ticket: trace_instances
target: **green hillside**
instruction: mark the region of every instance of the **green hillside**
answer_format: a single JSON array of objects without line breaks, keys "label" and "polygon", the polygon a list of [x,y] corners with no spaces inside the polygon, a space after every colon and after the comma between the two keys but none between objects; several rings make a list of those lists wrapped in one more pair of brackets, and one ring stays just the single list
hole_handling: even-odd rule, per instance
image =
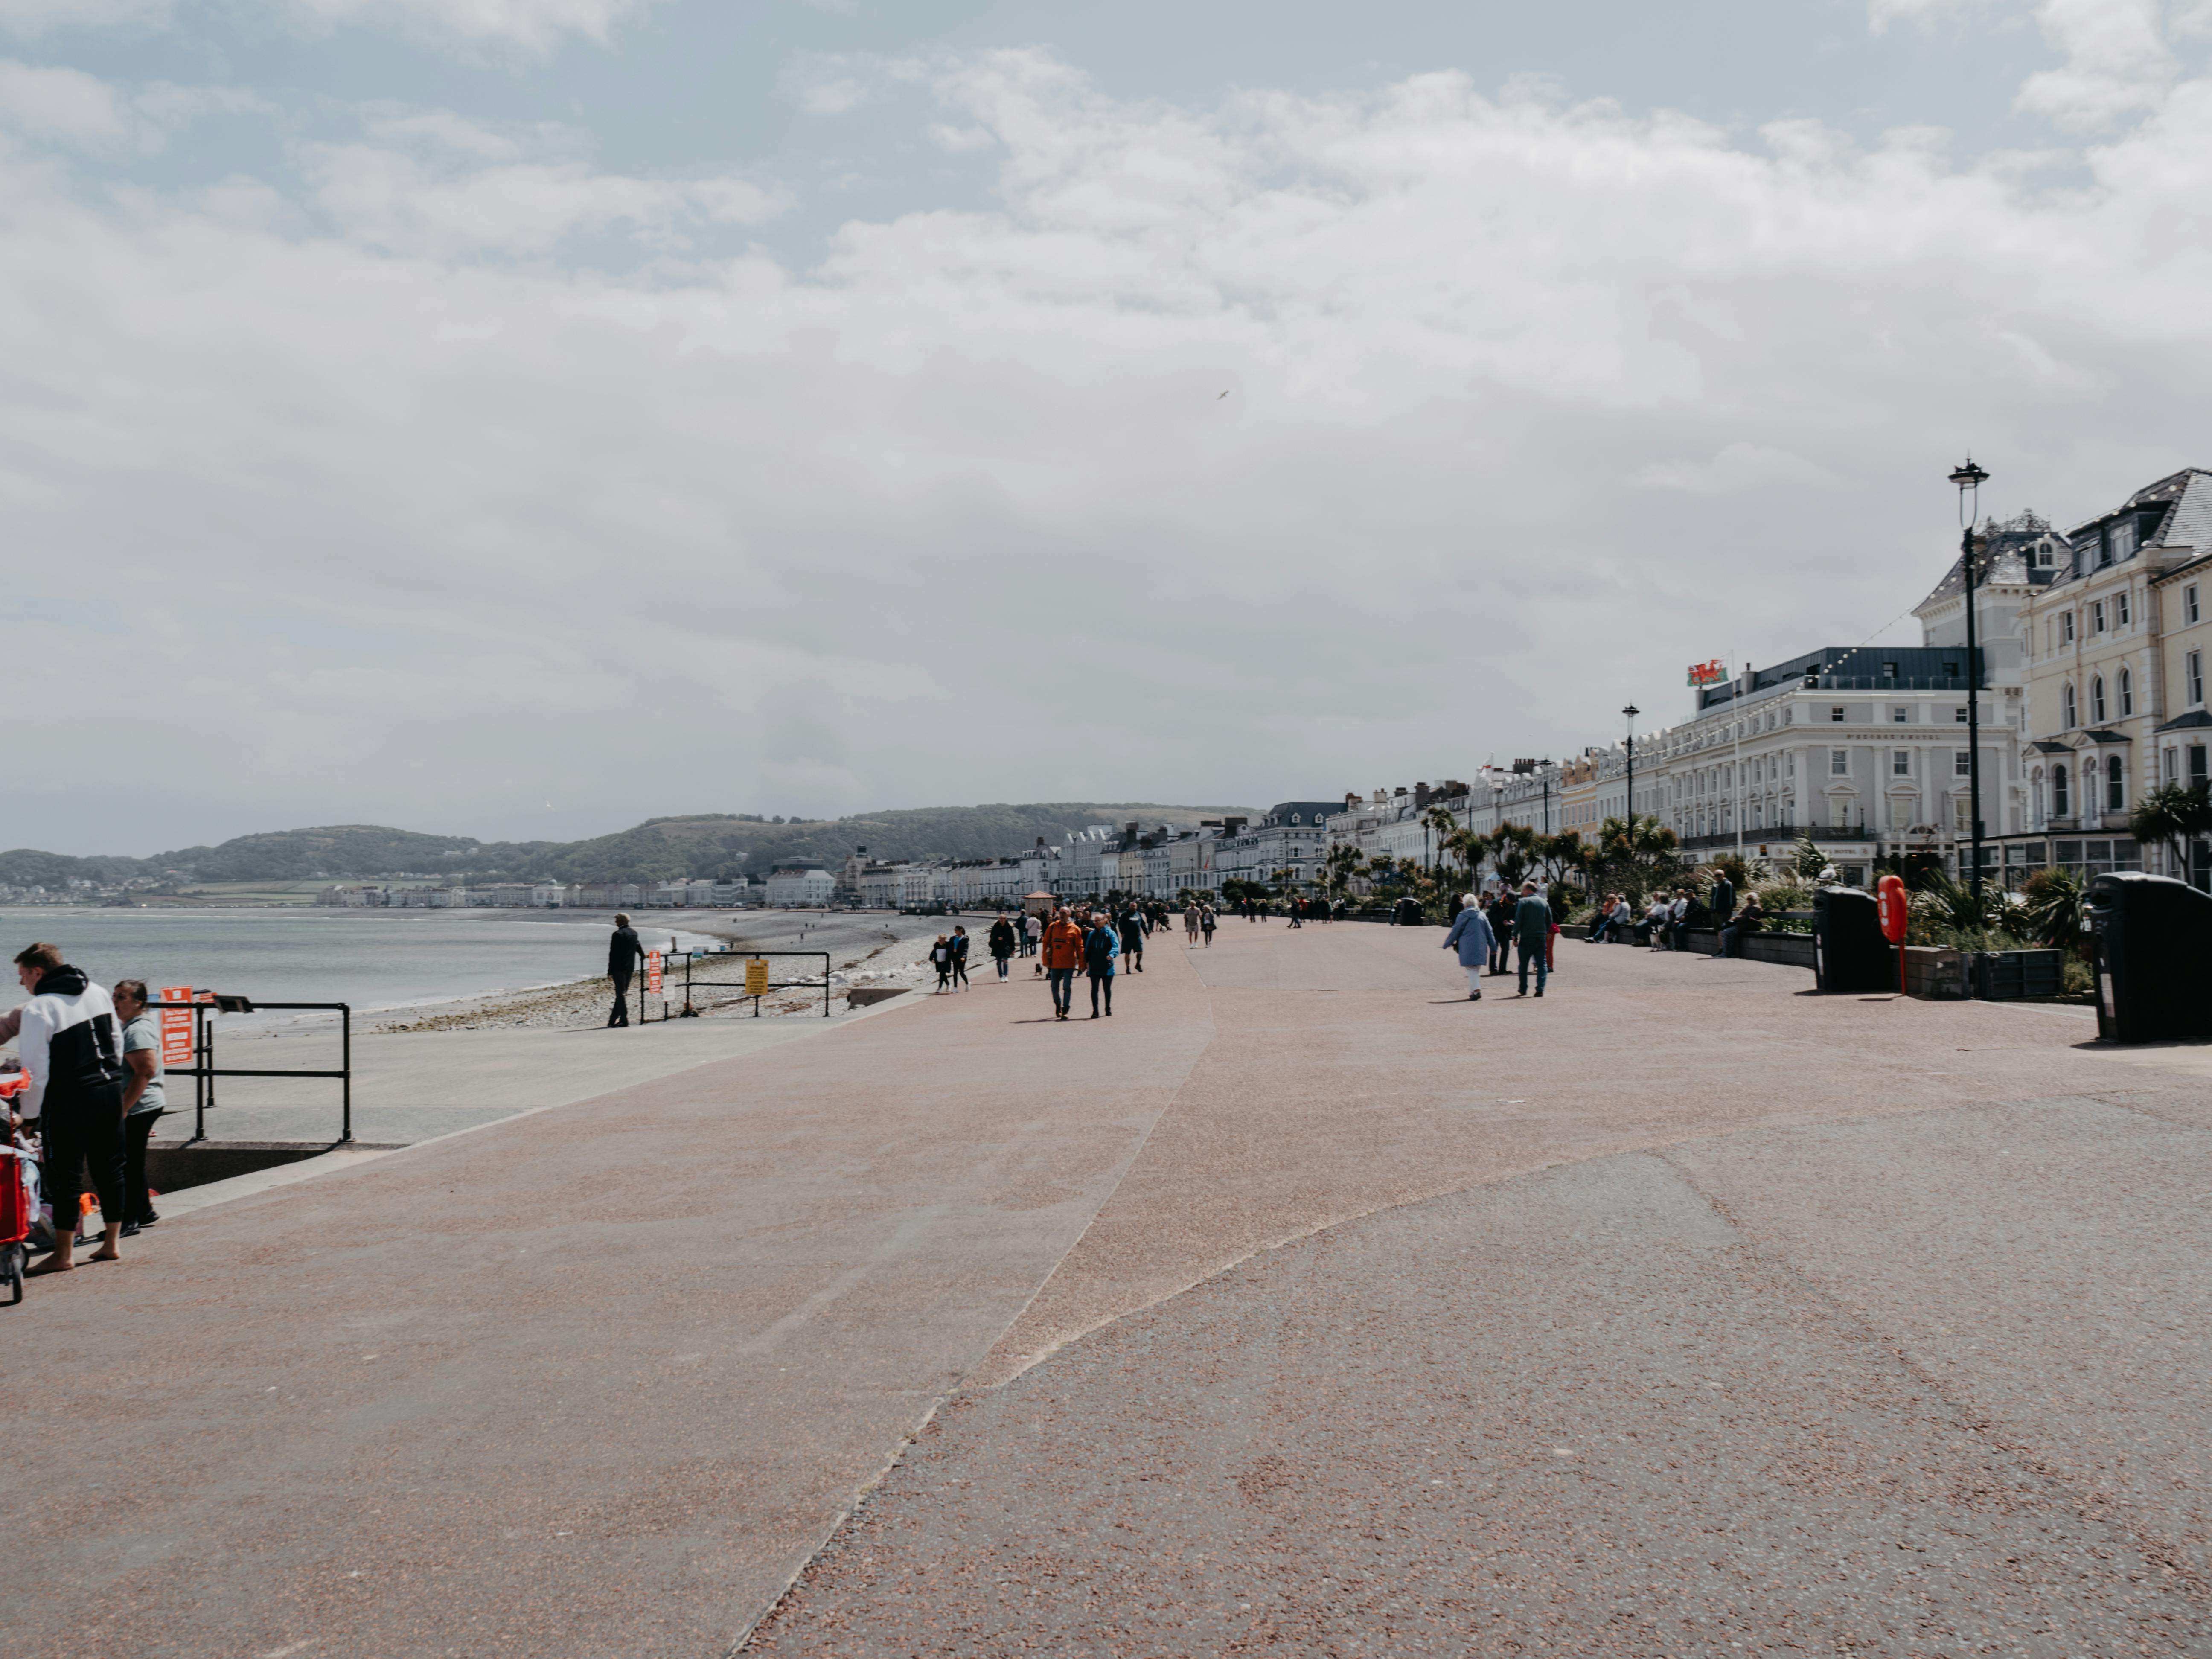
[{"label": "green hillside", "polygon": [[647,881],[677,877],[764,876],[776,865],[807,860],[835,864],[860,845],[878,859],[972,858],[1012,853],[1097,823],[1189,825],[1225,814],[1254,815],[1254,809],[1139,804],[1057,803],[911,809],[777,824],[750,815],[714,814],[651,819],[624,831],[574,842],[491,842],[369,825],[339,825],[258,833],[210,847],[192,847],[143,860],[103,856],[76,857],[24,848],[0,853],[0,884],[63,889],[72,878],[106,884],[137,878],[204,882],[362,880],[393,877],[465,877],[473,880]]}]

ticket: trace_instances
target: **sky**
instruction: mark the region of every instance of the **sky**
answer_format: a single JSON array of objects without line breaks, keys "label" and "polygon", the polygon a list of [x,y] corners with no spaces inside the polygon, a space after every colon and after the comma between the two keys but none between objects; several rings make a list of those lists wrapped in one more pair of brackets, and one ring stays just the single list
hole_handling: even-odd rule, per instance
[{"label": "sky", "polygon": [[1992,472],[1982,507],[2078,522],[2185,465],[2212,465],[2212,0],[1591,0],[1042,3],[921,0],[0,0],[0,617],[18,666],[0,762],[0,845],[140,854],[258,830],[358,821],[492,838],[574,838],[669,812],[804,814],[1006,799],[1252,803],[1327,797],[1613,741],[1633,699],[1647,731],[1688,713],[1684,666],[1917,635],[1909,611],[1948,568],[1959,533],[1948,472],[1968,451]]}]

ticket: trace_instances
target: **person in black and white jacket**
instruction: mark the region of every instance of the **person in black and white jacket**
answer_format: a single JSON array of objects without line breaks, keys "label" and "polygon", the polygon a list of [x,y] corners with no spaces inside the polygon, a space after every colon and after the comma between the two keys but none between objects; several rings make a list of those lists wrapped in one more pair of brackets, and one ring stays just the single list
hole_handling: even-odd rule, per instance
[{"label": "person in black and white jacket", "polygon": [[29,1081],[21,1104],[24,1118],[38,1120],[44,1153],[43,1186],[52,1208],[57,1245],[46,1260],[27,1271],[34,1275],[70,1270],[84,1176],[88,1171],[105,1223],[103,1241],[91,1260],[119,1260],[119,1234],[125,1218],[122,1064],[118,1027],[108,993],[64,960],[58,946],[39,943],[15,956],[20,981],[32,1000],[21,1008],[17,1051]]}]

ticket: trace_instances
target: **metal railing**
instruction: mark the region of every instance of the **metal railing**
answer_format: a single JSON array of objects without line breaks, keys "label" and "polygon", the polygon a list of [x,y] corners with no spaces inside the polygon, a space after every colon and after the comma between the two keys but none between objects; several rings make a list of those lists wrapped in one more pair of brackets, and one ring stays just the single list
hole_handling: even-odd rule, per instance
[{"label": "metal railing", "polygon": [[831,953],[825,951],[758,951],[734,948],[714,951],[694,951],[683,953],[684,982],[683,1008],[671,1014],[665,993],[668,969],[664,959],[662,1012],[656,1022],[646,1012],[647,982],[641,975],[639,996],[639,1024],[663,1023],[672,1019],[701,1017],[692,998],[695,989],[736,989],[754,1002],[754,1018],[759,1018],[761,999],[766,993],[786,988],[812,988],[817,981],[811,978],[792,981],[769,980],[756,988],[744,980],[733,981],[696,978],[694,970],[694,962],[722,960],[764,961],[773,958],[804,957],[822,962],[823,1018],[831,1017]]},{"label": "metal railing", "polygon": [[[188,1010],[193,1016],[192,1064],[190,1067],[163,1067],[164,1079],[189,1076],[194,1079],[194,1143],[205,1139],[205,1115],[216,1108],[216,1079],[222,1077],[334,1079],[341,1083],[341,1132],[337,1145],[353,1140],[350,1114],[350,1006],[342,1002],[256,1002],[244,996],[195,990],[193,1000],[183,1002],[153,1000],[144,1004],[149,1009]],[[337,1012],[341,1017],[341,1057],[338,1069],[283,1069],[217,1066],[215,1063],[214,1030],[210,1016],[223,1012],[250,1013],[268,1012]]]}]

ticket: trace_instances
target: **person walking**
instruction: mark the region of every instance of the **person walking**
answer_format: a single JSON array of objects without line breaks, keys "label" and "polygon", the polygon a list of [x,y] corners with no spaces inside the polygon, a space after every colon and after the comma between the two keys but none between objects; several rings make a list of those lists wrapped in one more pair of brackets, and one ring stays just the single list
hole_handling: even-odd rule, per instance
[{"label": "person walking", "polygon": [[613,1003],[606,1025],[628,1027],[630,1023],[627,1009],[627,994],[634,972],[646,952],[627,913],[617,913],[615,930],[611,938],[608,973],[614,985]]},{"label": "person walking", "polygon": [[1204,945],[1209,949],[1216,930],[1218,920],[1216,913],[1210,905],[1201,906],[1200,918],[1200,928]]},{"label": "person walking", "polygon": [[988,936],[989,951],[994,959],[998,980],[1004,983],[1009,978],[1009,961],[1015,952],[1017,943],[1016,929],[1007,916],[1002,914],[998,917]]},{"label": "person walking", "polygon": [[73,1270],[73,1246],[87,1174],[99,1199],[104,1237],[92,1261],[118,1261],[120,1233],[125,1220],[123,1066],[115,1010],[107,993],[65,961],[58,947],[40,942],[16,955],[20,982],[31,997],[21,1011],[17,1053],[29,1081],[18,1107],[25,1119],[38,1118],[44,1153],[41,1187],[53,1217],[54,1249],[29,1274],[39,1275]]},{"label": "person walking", "polygon": [[967,963],[971,944],[963,925],[957,925],[950,943],[952,951],[952,975],[956,988],[972,988],[967,972]]},{"label": "person walking", "polygon": [[1128,960],[1130,972],[1142,972],[1146,929],[1143,916],[1133,904],[1121,916],[1120,928],[1121,955]]},{"label": "person walking", "polygon": [[1200,927],[1200,907],[1194,902],[1187,902],[1184,908],[1183,915],[1186,935],[1187,947],[1197,946]]},{"label": "person walking", "polygon": [[1717,948],[1711,954],[1716,959],[1723,957],[1727,949],[1717,936],[1729,927],[1736,906],[1736,890],[1724,868],[1717,868],[1715,878],[1707,894],[1706,904],[1712,915],[1712,923],[1717,933]]},{"label": "person walking", "polygon": [[1085,938],[1085,962],[1090,982],[1091,1009],[1091,1018],[1100,1018],[1100,999],[1103,987],[1105,1016],[1110,1018],[1113,982],[1115,973],[1115,961],[1121,951],[1120,939],[1109,917],[1102,917]]},{"label": "person walking", "polygon": [[931,949],[928,959],[937,975],[937,983],[933,994],[945,994],[951,987],[953,957],[953,951],[946,935],[939,933]]},{"label": "person walking", "polygon": [[1056,1020],[1069,1018],[1074,975],[1085,965],[1084,931],[1073,921],[1066,906],[1056,909],[1051,923],[1043,928],[1041,938],[1042,964],[1047,976]]},{"label": "person walking", "polygon": [[1494,942],[1494,952],[1491,971],[1502,975],[1508,970],[1509,955],[1515,931],[1516,912],[1502,896],[1492,905],[1489,919]]},{"label": "person walking", "polygon": [[1524,880],[1513,916],[1514,936],[1517,945],[1519,995],[1528,996],[1529,971],[1533,962],[1536,975],[1536,997],[1542,998],[1548,971],[1548,954],[1552,919],[1548,904],[1538,894],[1535,882]]},{"label": "person walking", "polygon": [[118,981],[111,994],[116,1017],[122,1027],[121,1047],[124,1064],[125,1206],[122,1236],[129,1237],[161,1219],[153,1208],[145,1168],[148,1139],[166,1109],[158,1024],[148,1008],[149,993],[143,980]]},{"label": "person walking", "polygon": [[[1042,938],[1045,924],[1043,916],[1032,912],[1024,917],[1018,928],[1024,955],[1034,957],[1039,955]],[[1041,960],[1033,971],[1041,975],[1045,971]]]},{"label": "person walking", "polygon": [[1456,949],[1458,961],[1467,974],[1469,1001],[1481,1000],[1480,980],[1488,963],[1494,943],[1492,928],[1474,896],[1468,895],[1441,949]]}]

